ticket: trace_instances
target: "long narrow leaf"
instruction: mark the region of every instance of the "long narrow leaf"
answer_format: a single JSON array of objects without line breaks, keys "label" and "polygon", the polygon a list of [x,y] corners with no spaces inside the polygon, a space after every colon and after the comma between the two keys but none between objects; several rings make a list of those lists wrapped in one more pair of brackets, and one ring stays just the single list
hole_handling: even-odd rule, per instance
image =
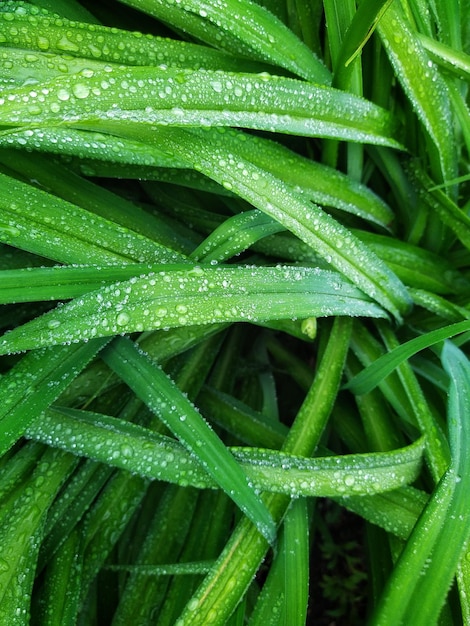
[{"label": "long narrow leaf", "polygon": [[85,70],[79,73],[44,82],[36,92],[30,85],[9,90],[7,98],[0,98],[0,125],[8,127],[35,126],[62,126],[65,119],[68,127],[108,132],[125,136],[133,129],[152,131],[158,126],[234,126],[305,135],[340,138],[347,140],[399,147],[399,143],[394,137],[394,129],[388,112],[366,100],[345,92],[293,79],[262,74],[255,75],[220,71],[138,67],[134,68],[109,67],[106,71]]},{"label": "long narrow leaf", "polygon": [[231,51],[236,54],[260,59],[287,69],[303,77],[318,83],[327,83],[331,80],[328,70],[308,48],[279,20],[262,6],[249,0],[204,0],[189,0],[183,5],[174,3],[170,0],[120,0],[123,2],[157,17],[179,29],[220,49]]},{"label": "long narrow leaf", "polygon": [[264,537],[272,543],[276,535],[276,528],[269,512],[250,486],[247,477],[240,466],[197,410],[160,368],[155,365],[128,340],[117,339],[103,355],[108,365],[113,368],[166,424],[182,442],[184,446],[192,452],[201,464],[252,521]]},{"label": "long narrow leaf", "polygon": [[31,422],[56,399],[105,344],[108,340],[98,339],[86,344],[54,347],[37,350],[23,357],[19,363],[0,379],[0,451],[4,454],[22,435]]},{"label": "long narrow leaf", "polygon": [[342,279],[338,274],[313,268],[283,267],[263,268],[194,266],[187,270],[182,266],[163,266],[160,271],[132,278],[128,281],[111,285],[85,295],[5,334],[0,341],[0,353],[26,349],[40,344],[47,345],[130,332],[190,325],[246,321],[250,322],[340,314],[345,315],[385,316],[384,312],[357,289]]},{"label": "long narrow leaf", "polygon": [[[49,410],[27,428],[27,437],[109,464],[147,478],[203,488],[217,488],[217,479],[201,466],[182,445],[167,437],[152,432],[145,428],[103,415],[63,408]],[[424,442],[420,440],[413,444],[390,452],[308,458],[261,449],[230,447],[231,452],[253,485],[260,490],[297,496],[339,497],[347,491],[361,495],[385,492],[399,487],[413,480],[420,468]]]},{"label": "long narrow leaf", "polygon": [[424,335],[415,338],[403,344],[380,357],[370,365],[348,382],[345,386],[356,394],[360,395],[369,392],[378,384],[400,364],[418,352],[426,348],[434,345],[456,335],[470,330],[470,321],[464,321],[429,332]]}]

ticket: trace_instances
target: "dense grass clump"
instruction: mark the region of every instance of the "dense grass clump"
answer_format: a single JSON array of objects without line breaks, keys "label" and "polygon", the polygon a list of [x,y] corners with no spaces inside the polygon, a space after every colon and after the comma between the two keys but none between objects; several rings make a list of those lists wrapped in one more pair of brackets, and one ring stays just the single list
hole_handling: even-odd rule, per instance
[{"label": "dense grass clump", "polygon": [[470,364],[467,356],[470,327],[470,118],[468,88],[470,72],[470,8],[467,0],[202,0],[6,1],[0,8],[0,626],[144,626],[287,626],[320,625],[421,626],[470,624]]}]

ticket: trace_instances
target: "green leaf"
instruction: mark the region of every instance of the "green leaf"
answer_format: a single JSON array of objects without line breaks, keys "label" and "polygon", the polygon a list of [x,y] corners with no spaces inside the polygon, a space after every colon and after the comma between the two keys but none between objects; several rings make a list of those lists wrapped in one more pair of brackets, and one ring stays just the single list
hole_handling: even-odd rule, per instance
[{"label": "green leaf", "polygon": [[85,344],[75,345],[68,345],[37,350],[23,357],[18,364],[0,379],[0,452],[4,453],[21,437],[31,422],[60,395],[80,372],[106,343],[108,340],[98,339]]},{"label": "green leaf", "polygon": [[344,387],[359,395],[367,393],[374,388],[399,365],[418,352],[424,349],[432,346],[458,334],[470,330],[470,321],[464,321],[429,332],[424,335],[415,338],[399,346],[376,360],[347,383]]},{"label": "green leaf", "polygon": [[[359,291],[335,273],[312,268],[290,267],[225,267],[197,266],[191,267],[164,265],[160,270],[91,292],[34,320],[5,334],[0,341],[0,354],[35,347],[130,332],[200,324],[223,323],[237,321],[257,322],[295,317],[304,318],[326,315],[361,315],[385,317],[384,312]],[[52,286],[59,280],[60,272],[51,270],[48,274],[52,280]],[[68,270],[61,275],[71,275],[74,271]],[[42,277],[47,270],[39,270]]]},{"label": "green leaf", "polygon": [[38,78],[38,69],[50,73],[52,68],[57,67],[56,74],[73,73],[91,67],[96,69],[111,65],[144,66],[156,66],[165,65],[170,67],[218,69],[259,68],[264,66],[245,60],[241,61],[234,56],[202,45],[115,28],[108,27],[82,21],[78,22],[42,12],[29,5],[23,5],[20,10],[0,13],[0,40],[3,46],[12,46],[10,54],[15,61],[15,72],[11,74],[17,79],[21,80],[23,72],[26,78]]},{"label": "green leaf", "polygon": [[285,25],[266,9],[258,4],[249,0],[204,0],[189,0],[183,5],[174,3],[170,0],[120,0],[126,4],[146,12],[195,37],[220,49],[226,50],[246,57],[259,59],[287,69],[300,76],[314,82],[327,84],[330,80],[329,72],[323,64]]},{"label": "green leaf", "polygon": [[393,1],[380,20],[378,28],[381,38],[397,77],[423,125],[431,137],[438,151],[442,176],[444,181],[455,178],[457,173],[457,156],[452,135],[453,123],[453,117],[445,82],[429,58],[420,41],[403,14],[399,3]]},{"label": "green leaf", "polygon": [[132,137],[132,131],[152,133],[159,126],[233,126],[310,136],[331,137],[350,141],[374,143],[400,148],[400,144],[394,137],[394,126],[388,112],[367,100],[342,91],[293,79],[265,74],[230,73],[222,71],[137,67],[130,68],[109,66],[106,71],[84,70],[77,74],[60,77],[41,83],[41,90],[32,90],[30,85],[8,90],[8,98],[0,98],[0,126],[12,128],[61,126],[65,122],[69,127]]},{"label": "green leaf", "polygon": [[250,486],[247,477],[240,466],[197,410],[158,366],[154,364],[128,340],[117,339],[103,355],[106,362],[164,422],[183,444],[198,460],[207,472],[214,478],[217,483],[252,521],[260,533],[272,544],[276,536],[276,527],[268,510]]},{"label": "green leaf", "polygon": [[[218,480],[205,466],[201,467],[198,461],[184,447],[168,437],[160,435],[140,426],[100,414],[59,407],[49,410],[29,427],[26,433],[28,437],[136,474],[146,478],[202,488],[214,488],[218,486]],[[419,440],[409,446],[383,453],[372,453],[308,458],[264,449],[233,447],[229,449],[251,484],[258,490],[297,496],[339,497],[345,493],[368,495],[393,490],[413,481],[420,469],[423,450],[423,441]]]}]

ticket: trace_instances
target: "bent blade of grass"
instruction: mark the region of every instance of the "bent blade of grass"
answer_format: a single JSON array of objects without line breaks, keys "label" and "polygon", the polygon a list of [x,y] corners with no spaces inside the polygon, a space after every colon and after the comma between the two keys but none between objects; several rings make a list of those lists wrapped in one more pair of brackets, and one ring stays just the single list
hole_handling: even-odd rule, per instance
[{"label": "bent blade of grass", "polygon": [[252,322],[291,318],[308,318],[313,316],[356,315],[386,317],[385,312],[360,291],[335,273],[315,268],[283,267],[192,266],[165,266],[159,271],[111,285],[84,295],[24,325],[5,333],[0,341],[0,353],[72,341],[83,341],[94,337],[114,335],[121,333],[191,325],[243,321]]},{"label": "bent blade of grass", "polygon": [[416,34],[406,20],[399,3],[393,2],[382,16],[378,28],[381,38],[397,77],[401,84],[419,118],[431,137],[436,146],[439,155],[442,178],[444,182],[457,176],[457,156],[455,148],[456,144],[452,136],[453,118],[446,85],[442,77],[433,65]]},{"label": "bent blade of grass", "polygon": [[217,48],[254,59],[258,59],[285,68],[302,77],[314,82],[328,84],[331,79],[329,72],[325,66],[307,46],[300,41],[289,28],[264,7],[249,0],[204,0],[190,0],[183,5],[175,5],[169,0],[119,0],[122,2],[156,17],[185,32]]},{"label": "bent blade of grass", "polygon": [[458,50],[420,33],[418,36],[420,41],[431,57],[437,64],[450,71],[458,77],[468,81],[470,78],[470,55],[460,50]]},{"label": "bent blade of grass", "polygon": [[156,131],[155,126],[231,126],[302,135],[329,137],[358,142],[365,142],[400,148],[401,144],[394,138],[394,126],[392,118],[386,110],[360,97],[338,90],[289,78],[262,74],[231,73],[222,71],[137,67],[109,67],[107,71],[86,70],[77,74],[57,78],[41,84],[44,102],[37,103],[30,85],[9,90],[8,97],[0,99],[0,125],[8,128],[61,126],[65,123],[69,127],[129,136],[133,128],[139,133]]},{"label": "bent blade of grass", "polygon": [[142,261],[155,262],[182,262],[183,256],[141,235],[37,188],[0,173],[0,240],[8,244],[63,263],[88,263],[107,264]]},{"label": "bent blade of grass", "polygon": [[238,254],[262,238],[283,230],[283,226],[265,214],[255,209],[251,211],[247,211],[227,219],[217,228],[190,254],[190,258],[203,261],[207,263],[211,261],[221,262]]},{"label": "bent blade of grass", "polygon": [[[27,437],[107,464],[146,478],[202,488],[216,488],[218,483],[181,445],[169,438],[137,425],[128,423],[118,418],[62,407],[56,407],[47,411],[31,424],[26,431]],[[261,449],[233,447],[229,449],[254,487],[259,490],[296,496],[339,497],[348,490],[355,495],[370,495],[396,489],[413,481],[420,471],[424,445],[422,438],[411,445],[382,453],[369,453],[309,458]]]},{"label": "bent blade of grass", "polygon": [[344,387],[350,390],[357,395],[365,394],[373,389],[387,376],[402,363],[423,349],[430,347],[454,336],[470,330],[470,321],[463,321],[429,332],[424,335],[415,338],[395,348],[377,359],[348,382]]},{"label": "bent blade of grass", "polygon": [[[106,65],[151,66],[165,65],[169,67],[237,70],[262,69],[264,65],[245,59],[241,60],[234,56],[202,45],[88,23],[84,21],[77,22],[37,12],[28,5],[24,5],[21,12],[10,13],[7,20],[4,14],[0,24],[0,31],[2,46],[13,46],[18,49],[18,61],[15,66],[16,72],[27,71],[29,76],[37,78],[38,64],[42,66],[42,59],[49,61],[44,67],[49,70],[57,57],[58,70],[66,68],[70,73],[91,67],[102,67]],[[26,53],[33,50],[36,54],[32,57]],[[64,37],[64,29],[68,33]]]},{"label": "bent blade of grass", "polygon": [[30,423],[61,394],[80,372],[103,347],[108,340],[98,339],[85,344],[46,348],[32,352],[21,359],[19,363],[0,379],[0,450],[3,455],[23,434]]},{"label": "bent blade of grass", "polygon": [[[266,541],[247,520],[242,520],[236,528],[214,566],[183,611],[175,626],[206,626],[208,615],[215,618],[213,626],[223,626],[245,593],[266,553],[268,546]],[[330,413],[338,390],[351,333],[351,319],[336,318],[329,336],[327,347],[318,367],[316,376],[298,417],[299,421],[298,427],[291,430],[285,446],[286,452],[307,456],[311,456]],[[268,496],[267,501],[274,518],[278,520],[282,519],[290,499],[280,494]]]},{"label": "bent blade of grass", "polygon": [[355,14],[345,34],[336,60],[333,84],[338,85],[346,86],[353,67],[353,62],[360,54],[363,48],[373,33],[382,16],[388,8],[392,0],[363,0]]},{"label": "bent blade of grass", "polygon": [[3,517],[0,523],[0,540],[2,548],[0,575],[0,593],[1,615],[4,622],[13,626],[21,626],[29,622],[31,596],[35,573],[35,568],[42,536],[42,529],[45,516],[49,507],[67,476],[72,470],[77,461],[73,456],[57,450],[47,449],[32,473],[25,482],[24,486],[7,515]]},{"label": "bent blade of grass", "polygon": [[128,340],[117,339],[103,355],[106,362],[164,422],[193,454],[227,494],[253,522],[258,530],[270,543],[274,542],[276,535],[276,527],[268,510],[249,485],[245,474],[240,466],[197,410],[158,366],[154,364]]},{"label": "bent blade of grass", "polygon": [[[353,236],[350,231],[337,222],[315,205],[306,201],[284,184],[282,180],[253,164],[247,159],[237,159],[237,142],[243,142],[243,136],[234,136],[235,141],[228,143],[227,133],[173,129],[164,139],[169,150],[185,159],[197,170],[207,175],[272,217],[310,246],[331,265],[342,273],[361,289],[399,319],[409,309],[410,299],[403,285],[370,250]],[[164,138],[159,133],[159,142]]]},{"label": "bent blade of grass", "polygon": [[372,625],[413,624],[424,626],[437,621],[461,556],[470,536],[470,515],[468,507],[468,491],[470,484],[470,468],[468,415],[470,410],[470,365],[466,356],[449,342],[445,342],[442,356],[443,364],[450,377],[448,408],[448,422],[451,453],[451,463],[425,509],[404,548],[379,605]]}]

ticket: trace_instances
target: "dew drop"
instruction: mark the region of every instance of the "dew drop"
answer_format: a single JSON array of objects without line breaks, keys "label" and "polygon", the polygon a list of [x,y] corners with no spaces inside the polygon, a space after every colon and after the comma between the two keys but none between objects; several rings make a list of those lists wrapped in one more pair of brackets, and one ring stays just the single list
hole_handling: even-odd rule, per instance
[{"label": "dew drop", "polygon": [[120,326],[125,326],[129,323],[130,319],[129,315],[126,313],[125,312],[121,312],[117,317],[116,319],[116,323]]},{"label": "dew drop", "polygon": [[77,83],[73,88],[73,93],[77,98],[82,99],[87,98],[90,92],[90,88],[86,85],[81,83]]}]

